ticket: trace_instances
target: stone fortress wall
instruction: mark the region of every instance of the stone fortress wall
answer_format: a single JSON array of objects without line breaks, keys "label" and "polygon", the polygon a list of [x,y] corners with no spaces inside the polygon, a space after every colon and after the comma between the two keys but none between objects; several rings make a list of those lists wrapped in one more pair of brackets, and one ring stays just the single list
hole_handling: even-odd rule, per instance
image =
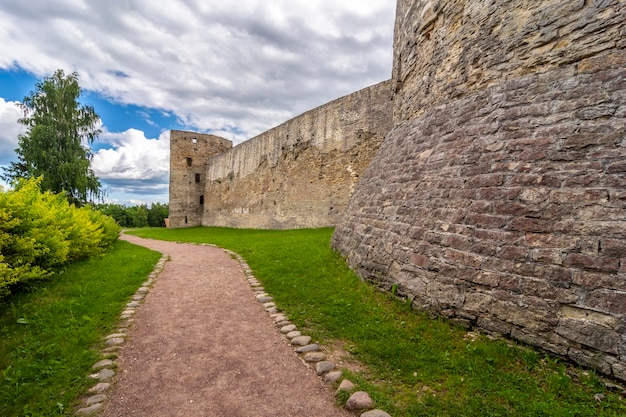
[{"label": "stone fortress wall", "polygon": [[360,176],[369,164],[384,136],[391,128],[391,92],[388,80],[338,99],[307,112],[209,159],[206,177],[203,225],[248,228],[282,229],[293,228],[335,226],[343,212]]},{"label": "stone fortress wall", "polygon": [[[566,357],[626,381],[626,47],[626,0],[550,0],[540,1],[398,0],[392,79],[310,111],[231,149],[224,139],[212,137],[205,151],[190,145],[191,134],[172,142],[170,209],[172,226],[210,225],[263,228],[293,228],[337,225],[331,242],[360,276],[411,300],[412,306],[491,333],[504,335]],[[191,182],[200,173],[200,183]]]},{"label": "stone fortress wall", "polygon": [[488,332],[505,335],[567,357],[624,381],[626,376],[626,1],[574,0],[533,1],[509,0],[477,1],[448,0],[442,1],[398,0],[394,45],[393,96],[393,127],[361,179],[331,242],[361,276],[412,300],[413,307],[447,317],[460,324],[477,326]]}]

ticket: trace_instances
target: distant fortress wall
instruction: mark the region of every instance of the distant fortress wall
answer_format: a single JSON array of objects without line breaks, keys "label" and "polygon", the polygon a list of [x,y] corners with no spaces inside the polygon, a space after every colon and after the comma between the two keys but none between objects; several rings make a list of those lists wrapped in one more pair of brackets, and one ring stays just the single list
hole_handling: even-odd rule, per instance
[{"label": "distant fortress wall", "polygon": [[360,176],[368,165],[391,126],[391,84],[387,81],[364,89],[304,113],[231,149],[209,158],[207,167],[202,224],[206,226],[223,226],[245,228],[268,228],[277,229],[334,226],[343,212]]}]

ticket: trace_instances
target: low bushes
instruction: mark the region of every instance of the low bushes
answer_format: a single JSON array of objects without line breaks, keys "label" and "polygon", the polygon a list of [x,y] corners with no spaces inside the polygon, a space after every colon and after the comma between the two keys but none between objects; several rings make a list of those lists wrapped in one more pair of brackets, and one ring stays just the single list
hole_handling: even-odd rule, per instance
[{"label": "low bushes", "polygon": [[78,208],[69,204],[63,195],[39,191],[40,178],[20,182],[14,190],[0,190],[0,299],[6,297],[16,285],[51,276],[56,268],[82,259],[86,259],[101,253],[118,238],[119,227],[114,220],[88,206]]}]

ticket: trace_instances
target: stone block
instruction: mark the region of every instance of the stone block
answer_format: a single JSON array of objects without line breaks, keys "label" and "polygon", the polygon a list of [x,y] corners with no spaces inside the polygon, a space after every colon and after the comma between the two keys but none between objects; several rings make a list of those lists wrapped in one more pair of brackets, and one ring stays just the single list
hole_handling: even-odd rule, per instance
[{"label": "stone block", "polygon": [[579,268],[602,271],[611,273],[619,271],[619,259],[605,256],[593,256],[576,253],[569,253],[564,260],[564,265]]},{"label": "stone block", "polygon": [[604,54],[599,54],[595,56],[581,60],[577,66],[580,73],[589,73],[601,71],[605,71],[609,69],[617,69],[626,67],[626,51],[620,50],[615,51],[610,51]]},{"label": "stone block", "polygon": [[332,371],[335,367],[335,364],[331,361],[321,361],[316,363],[316,371],[317,375],[323,375],[327,373]]},{"label": "stone block", "polygon": [[611,374],[615,361],[610,359],[610,357],[606,355],[602,355],[587,349],[570,348],[568,351],[568,356],[575,362],[586,367],[594,369],[603,374]]},{"label": "stone block", "polygon": [[590,321],[568,318],[561,318],[556,329],[556,333],[567,339],[581,344],[610,354],[617,355],[620,339],[619,335],[612,329]]},{"label": "stone block", "polygon": [[441,284],[437,282],[428,283],[426,295],[432,299],[437,301],[435,302],[441,307],[445,306],[448,307],[461,307],[463,302],[463,297],[460,290],[457,286]]},{"label": "stone block", "polygon": [[337,390],[337,393],[342,392],[348,392],[353,391],[356,387],[356,385],[350,381],[346,379],[344,379],[340,384]]},{"label": "stone block", "polygon": [[602,254],[611,258],[622,258],[626,257],[626,241],[622,240],[604,238],[599,240],[599,247]]},{"label": "stone block", "polygon": [[545,233],[550,233],[553,228],[553,222],[545,220],[534,218],[524,217],[513,219],[505,228],[507,230],[520,231],[524,232]]},{"label": "stone block", "polygon": [[551,283],[541,279],[522,279],[521,289],[522,293],[532,296],[550,300],[557,300],[559,303],[568,304],[577,302],[580,298],[580,296],[574,289],[564,288],[556,286]]},{"label": "stone block", "polygon": [[599,290],[592,291],[588,293],[585,299],[585,305],[597,310],[603,311],[612,314],[619,314],[621,315],[626,314],[626,292],[620,291],[614,291],[606,289],[597,289]]},{"label": "stone block", "polygon": [[536,308],[532,308],[529,306],[522,306],[508,302],[498,301],[494,301],[489,312],[502,321],[531,331],[542,332],[551,330],[554,327],[552,323],[553,319],[550,311]]},{"label": "stone block", "polygon": [[472,293],[466,293],[464,300],[463,309],[472,313],[477,314],[488,312],[492,297],[488,294],[477,292]]},{"label": "stone block", "polygon": [[484,315],[480,315],[477,321],[479,327],[497,335],[509,335],[513,329],[512,325],[496,318],[492,317],[488,317]]},{"label": "stone block", "polygon": [[614,376],[619,379],[623,381],[626,381],[626,365],[625,361],[620,363],[613,363],[612,366],[612,371]]},{"label": "stone block", "polygon": [[391,417],[390,414],[389,414],[382,410],[376,409],[375,410],[371,410],[361,414],[361,417]]}]

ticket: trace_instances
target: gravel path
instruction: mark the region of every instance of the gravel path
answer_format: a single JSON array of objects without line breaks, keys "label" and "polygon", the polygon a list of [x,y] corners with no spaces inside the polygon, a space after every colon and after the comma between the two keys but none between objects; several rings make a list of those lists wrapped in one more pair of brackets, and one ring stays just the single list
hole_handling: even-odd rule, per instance
[{"label": "gravel path", "polygon": [[116,369],[116,383],[107,391],[100,415],[105,417],[150,416],[321,416],[348,416],[353,415],[334,405],[334,396],[330,389],[296,354],[290,340],[278,331],[275,321],[265,309],[272,304],[262,305],[253,291],[240,264],[223,250],[214,247],[149,240],[123,234],[122,239],[159,251],[170,258],[134,316],[133,324],[120,349]]}]

